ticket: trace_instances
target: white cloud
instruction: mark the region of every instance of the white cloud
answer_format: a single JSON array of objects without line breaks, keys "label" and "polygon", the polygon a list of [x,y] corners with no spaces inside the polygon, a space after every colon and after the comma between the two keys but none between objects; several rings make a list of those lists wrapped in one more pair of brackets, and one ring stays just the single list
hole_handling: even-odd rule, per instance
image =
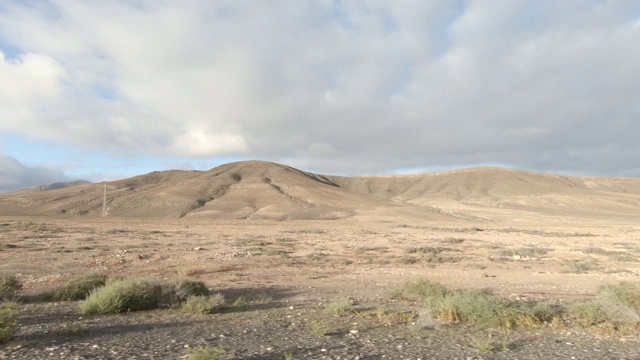
[{"label": "white cloud", "polygon": [[8,3],[0,14],[0,39],[23,52],[17,59],[0,58],[0,128],[92,149],[116,153],[189,157],[232,156],[255,157],[313,166],[309,170],[332,172],[375,172],[395,169],[492,162],[539,170],[621,174],[639,166],[640,106],[634,96],[640,92],[640,30],[633,2],[539,2],[535,1],[445,2],[438,1],[256,2],[218,1],[161,2],[153,1],[87,2],[54,0],[35,4]]},{"label": "white cloud", "polygon": [[177,138],[173,147],[174,153],[180,156],[196,158],[199,157],[206,157],[213,153],[215,154],[236,153],[241,153],[247,151],[247,146],[243,137],[233,133],[218,133],[214,134],[202,131],[195,130]]},{"label": "white cloud", "polygon": [[43,185],[68,180],[65,174],[61,171],[52,167],[40,166],[31,166],[23,164],[13,157],[0,153],[0,192],[14,190],[37,185]]},{"label": "white cloud", "polygon": [[44,55],[27,53],[15,59],[7,59],[0,50],[0,106],[0,124],[8,128],[25,129],[38,124],[36,106],[42,102],[55,98],[60,93],[60,82],[63,76],[63,71],[60,65],[51,57]]}]

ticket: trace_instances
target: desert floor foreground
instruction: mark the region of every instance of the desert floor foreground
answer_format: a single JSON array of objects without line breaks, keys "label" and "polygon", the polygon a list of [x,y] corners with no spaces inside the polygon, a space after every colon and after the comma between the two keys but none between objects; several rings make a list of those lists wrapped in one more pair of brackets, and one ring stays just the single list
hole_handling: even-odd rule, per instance
[{"label": "desert floor foreground", "polygon": [[[508,332],[457,325],[421,326],[421,304],[394,300],[390,294],[408,281],[427,279],[455,288],[488,288],[505,297],[521,299],[548,299],[565,302],[593,297],[599,285],[625,281],[637,283],[640,278],[640,222],[602,219],[545,221],[541,218],[517,221],[474,221],[334,220],[317,221],[199,220],[139,220],[111,218],[56,218],[0,217],[0,272],[16,274],[23,283],[25,297],[52,289],[81,274],[139,275],[157,278],[187,277],[204,281],[210,289],[232,299],[243,295],[248,302],[244,310],[205,316],[186,315],[172,309],[96,317],[81,317],[75,303],[22,303],[19,331],[15,340],[0,347],[0,359],[136,358],[177,359],[185,353],[185,347],[216,346],[225,349],[227,359],[283,359],[287,353],[293,358],[382,359],[455,358],[459,359],[616,358],[640,359],[640,340],[637,335],[597,335],[582,329],[542,329]],[[322,311],[328,304],[348,298],[360,310],[392,309],[399,312],[414,312],[417,317],[408,323],[389,323],[361,315],[330,316]],[[328,336],[314,336],[308,324],[325,323]],[[81,334],[72,335],[68,327],[82,327]]]}]

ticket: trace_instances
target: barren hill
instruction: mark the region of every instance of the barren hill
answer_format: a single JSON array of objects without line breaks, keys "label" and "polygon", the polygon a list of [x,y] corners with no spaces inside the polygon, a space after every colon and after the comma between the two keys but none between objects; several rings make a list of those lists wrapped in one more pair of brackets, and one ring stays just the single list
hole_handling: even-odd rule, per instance
[{"label": "barren hill", "polygon": [[[260,161],[246,161],[223,165],[207,171],[170,171],[156,172],[107,183],[107,215],[117,217],[183,217],[207,219],[306,219],[379,218],[405,216],[417,217],[427,220],[444,220],[457,218],[478,220],[513,219],[524,216],[563,217],[598,217],[607,216],[625,219],[640,219],[640,179],[618,178],[566,177],[495,168],[477,168],[421,175],[343,177],[313,174],[279,164]],[[21,191],[0,196],[0,215],[70,216],[75,215],[98,216],[102,214],[103,193],[105,185],[101,184],[83,184],[44,191]]]}]

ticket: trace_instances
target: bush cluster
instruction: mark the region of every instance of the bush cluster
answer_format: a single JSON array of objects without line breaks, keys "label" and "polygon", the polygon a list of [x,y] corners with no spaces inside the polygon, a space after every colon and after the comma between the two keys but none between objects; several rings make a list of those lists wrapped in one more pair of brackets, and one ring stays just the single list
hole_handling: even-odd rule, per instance
[{"label": "bush cluster", "polygon": [[53,300],[58,301],[76,301],[85,299],[94,289],[104,286],[107,280],[107,276],[102,274],[87,274],[71,280],[65,285],[55,290],[53,294]]},{"label": "bush cluster", "polygon": [[567,322],[585,327],[600,327],[624,332],[640,330],[640,287],[631,283],[606,284],[599,288],[597,297],[591,300],[576,302],[568,306],[553,305],[548,302],[520,301],[501,298],[486,290],[465,289],[461,290],[451,290],[438,283],[423,280],[418,282],[408,283],[394,294],[396,298],[403,298],[421,302],[427,307],[435,318],[445,323],[464,322],[482,326],[510,329],[516,327],[534,327],[544,323],[555,324],[563,324]]},{"label": "bush cluster", "polygon": [[426,279],[418,282],[407,284],[396,296],[422,301],[431,311],[434,317],[443,322],[449,323],[454,322],[466,322],[476,325],[509,329],[519,326],[526,327],[532,327],[551,320],[558,315],[557,311],[547,303],[540,303],[503,299],[498,297],[488,290],[467,289],[463,290],[451,290],[440,284],[431,282]]},{"label": "bush cluster", "polygon": [[140,278],[121,278],[108,281],[105,286],[93,290],[85,300],[81,302],[80,307],[82,314],[86,315],[101,314],[112,314],[133,311],[146,310],[165,307],[172,307],[183,303],[191,296],[204,296],[209,294],[209,290],[203,282],[186,280],[174,281],[163,281]]}]

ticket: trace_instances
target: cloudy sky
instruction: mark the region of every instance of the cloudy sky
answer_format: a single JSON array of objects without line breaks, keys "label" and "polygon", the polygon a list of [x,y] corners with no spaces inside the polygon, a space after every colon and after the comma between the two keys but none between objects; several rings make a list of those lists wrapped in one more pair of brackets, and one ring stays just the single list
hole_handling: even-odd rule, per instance
[{"label": "cloudy sky", "polygon": [[487,0],[472,1],[378,0],[255,1],[173,0],[58,0],[24,1],[0,0],[0,191],[70,179],[109,180],[165,169],[208,169],[229,161],[260,159],[285,163],[308,171],[346,175],[421,172],[481,165],[490,165],[550,173],[640,177],[640,6],[636,0],[623,1]]}]

